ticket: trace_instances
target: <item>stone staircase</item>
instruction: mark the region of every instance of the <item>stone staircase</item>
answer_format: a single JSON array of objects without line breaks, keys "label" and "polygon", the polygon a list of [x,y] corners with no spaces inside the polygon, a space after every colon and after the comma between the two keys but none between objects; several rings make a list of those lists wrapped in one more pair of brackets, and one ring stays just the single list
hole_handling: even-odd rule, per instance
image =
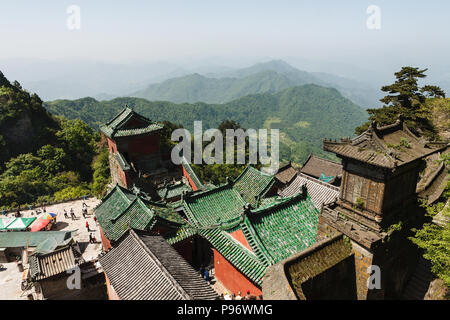
[{"label": "stone staircase", "polygon": [[407,284],[405,289],[403,293],[403,299],[408,300],[423,300],[428,290],[430,284],[436,277],[431,271],[431,263],[427,260],[421,257],[411,278]]}]

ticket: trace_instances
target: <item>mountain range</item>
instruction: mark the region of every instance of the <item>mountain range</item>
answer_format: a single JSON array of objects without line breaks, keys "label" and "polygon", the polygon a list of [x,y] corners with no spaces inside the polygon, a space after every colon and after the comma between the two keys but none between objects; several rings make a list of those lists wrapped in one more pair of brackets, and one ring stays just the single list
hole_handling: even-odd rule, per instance
[{"label": "mountain range", "polygon": [[187,102],[192,103],[200,101],[210,103],[225,103],[249,94],[266,93],[275,93],[284,89],[305,84],[315,84],[338,89],[343,95],[364,108],[374,108],[380,105],[378,100],[382,97],[378,89],[374,88],[367,84],[325,73],[311,73],[299,70],[281,60],[275,60],[264,63],[259,63],[250,67],[219,73],[211,73],[206,76],[197,73],[169,79],[160,83],[151,84],[145,89],[129,94],[129,96],[144,98],[150,100],[162,100],[178,103]]},{"label": "mountain range", "polygon": [[57,100],[44,103],[46,109],[52,113],[62,115],[70,119],[79,118],[95,128],[110,119],[127,105],[143,115],[155,121],[168,121],[180,124],[192,131],[194,121],[203,120],[203,129],[216,128],[223,120],[233,120],[240,123],[241,127],[255,129],[266,128],[280,129],[280,156],[282,161],[292,160],[300,164],[306,159],[310,152],[327,157],[332,156],[323,151],[321,146],[323,138],[338,138],[352,135],[356,126],[360,125],[367,120],[367,112],[340,94],[337,89],[310,84],[285,89],[275,93],[260,93],[247,95],[229,102],[218,104],[201,102],[191,103],[175,103],[167,101],[149,101],[143,98],[129,97],[122,97],[107,101],[99,101],[91,97],[75,100]]}]

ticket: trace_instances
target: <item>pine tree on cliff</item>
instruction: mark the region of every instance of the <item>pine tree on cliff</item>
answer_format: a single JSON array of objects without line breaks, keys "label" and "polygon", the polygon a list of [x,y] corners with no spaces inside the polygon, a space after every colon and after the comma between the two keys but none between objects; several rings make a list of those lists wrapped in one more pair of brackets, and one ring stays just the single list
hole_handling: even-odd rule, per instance
[{"label": "pine tree on cliff", "polygon": [[445,97],[445,93],[440,87],[431,85],[426,85],[420,88],[418,84],[418,80],[426,77],[425,72],[429,69],[421,69],[414,67],[403,67],[400,71],[395,73],[396,80],[393,84],[384,86],[380,89],[384,92],[389,93],[383,98],[379,100],[385,104],[382,108],[376,109],[368,109],[369,117],[369,122],[355,129],[356,133],[359,134],[366,130],[371,122],[375,121],[380,125],[385,125],[390,124],[397,118],[399,114],[402,114],[409,128],[414,130],[431,138],[438,138],[435,129],[430,119],[430,112],[425,106],[426,97]]}]

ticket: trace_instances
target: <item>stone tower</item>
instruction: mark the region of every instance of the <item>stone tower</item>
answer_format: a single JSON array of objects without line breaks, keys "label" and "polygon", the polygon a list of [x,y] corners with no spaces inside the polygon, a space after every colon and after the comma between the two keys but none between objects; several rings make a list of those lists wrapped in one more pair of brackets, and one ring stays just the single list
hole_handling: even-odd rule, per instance
[{"label": "stone tower", "polygon": [[[355,256],[356,280],[358,299],[393,298],[398,297],[410,273],[415,266],[417,251],[408,239],[411,227],[421,225],[424,213],[418,204],[416,187],[420,172],[423,168],[423,158],[446,148],[446,143],[433,143],[427,142],[413,134],[399,118],[394,124],[378,128],[377,123],[372,123],[369,129],[354,139],[346,138],[339,141],[323,140],[323,149],[334,153],[342,159],[343,169],[342,181],[339,198],[334,202],[323,207],[319,216],[318,241],[342,233],[351,239],[353,251]],[[370,276],[368,268],[373,265],[380,267],[381,289],[368,289],[368,280]]]}]

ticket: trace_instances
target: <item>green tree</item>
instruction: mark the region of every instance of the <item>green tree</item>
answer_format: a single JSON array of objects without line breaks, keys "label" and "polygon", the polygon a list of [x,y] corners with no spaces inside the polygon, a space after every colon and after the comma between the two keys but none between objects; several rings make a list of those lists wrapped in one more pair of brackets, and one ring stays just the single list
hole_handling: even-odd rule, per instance
[{"label": "green tree", "polygon": [[91,163],[96,152],[95,137],[93,130],[84,122],[78,119],[72,120],[61,119],[61,129],[56,134],[62,147],[65,151],[67,155],[66,160],[66,166],[69,168],[77,168],[77,172],[79,172],[83,180],[90,180],[92,176]]},{"label": "green tree", "polygon": [[431,120],[431,115],[429,110],[425,104],[427,96],[432,97],[442,97],[446,95],[439,87],[430,85],[420,88],[417,80],[425,78],[427,69],[421,69],[414,67],[403,67],[400,71],[395,73],[396,80],[393,84],[384,86],[380,89],[384,92],[389,93],[383,98],[379,100],[385,104],[382,108],[376,109],[368,109],[369,117],[369,121],[363,125],[355,129],[356,134],[360,134],[367,129],[369,125],[372,121],[376,121],[380,125],[385,125],[390,124],[400,115],[402,115],[408,127],[419,132],[431,139],[438,139],[438,136]]},{"label": "green tree", "polygon": [[110,183],[111,179],[110,175],[109,162],[109,151],[107,147],[103,147],[96,158],[93,163],[93,171],[94,169],[92,186],[91,188],[94,195],[101,197],[105,194],[107,185]]}]

